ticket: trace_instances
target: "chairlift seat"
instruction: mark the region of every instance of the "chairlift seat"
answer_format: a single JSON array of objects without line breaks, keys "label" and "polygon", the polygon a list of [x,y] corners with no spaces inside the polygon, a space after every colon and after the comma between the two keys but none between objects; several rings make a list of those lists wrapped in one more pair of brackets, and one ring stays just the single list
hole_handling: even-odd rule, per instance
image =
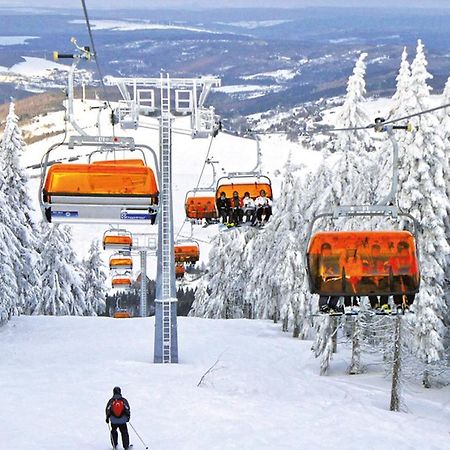
[{"label": "chairlift seat", "polygon": [[194,263],[198,261],[200,256],[200,251],[199,247],[197,243],[189,243],[187,244],[175,244],[174,248],[175,258],[175,263]]},{"label": "chairlift seat", "polygon": [[419,292],[420,277],[415,240],[413,235],[407,231],[329,231],[315,233],[310,241],[307,253],[307,265],[311,292],[326,296],[331,296],[409,295]]},{"label": "chairlift seat", "polygon": [[125,230],[109,230],[104,233],[103,240],[103,246],[104,250],[112,249],[118,251],[131,251],[133,243],[133,239],[131,233]]},{"label": "chairlift seat", "polygon": [[131,317],[128,311],[124,310],[119,310],[115,312],[113,317],[116,318],[131,318]]},{"label": "chairlift seat", "polygon": [[115,289],[130,289],[132,285],[132,280],[130,276],[122,274],[123,275],[117,275],[113,277],[111,282],[112,284],[112,288]]},{"label": "chairlift seat", "polygon": [[213,193],[211,196],[198,196],[194,195],[190,196],[188,195],[186,199],[185,204],[186,217],[192,219],[214,219],[218,217],[216,207],[215,197]]},{"label": "chairlift seat", "polygon": [[153,223],[156,215],[159,194],[155,177],[153,171],[139,160],[127,160],[123,161],[98,161],[91,164],[55,164],[48,170],[43,189],[43,199],[47,220],[51,222],[116,222]]},{"label": "chairlift seat", "polygon": [[109,260],[109,264],[110,270],[131,270],[133,266],[133,261],[131,257],[130,256],[122,255],[112,255]]},{"label": "chairlift seat", "polygon": [[145,165],[144,161],[140,159],[116,159],[112,160],[103,160],[95,161],[91,164],[98,165],[103,165],[122,166],[133,166],[144,167]]},{"label": "chairlift seat", "polygon": [[216,199],[220,198],[220,193],[225,192],[227,198],[231,198],[233,196],[233,192],[237,191],[241,199],[243,197],[245,192],[249,192],[250,198],[255,199],[260,196],[260,191],[263,190],[266,192],[266,196],[271,200],[273,196],[270,179],[265,176],[254,177],[246,176],[238,176],[240,177],[222,178],[218,181],[216,192]]}]

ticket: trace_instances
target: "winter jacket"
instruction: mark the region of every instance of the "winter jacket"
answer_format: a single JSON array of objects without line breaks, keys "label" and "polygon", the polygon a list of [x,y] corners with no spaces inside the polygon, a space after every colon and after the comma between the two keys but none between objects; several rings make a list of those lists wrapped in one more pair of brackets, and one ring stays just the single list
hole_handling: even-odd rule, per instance
[{"label": "winter jacket", "polygon": [[255,206],[259,208],[259,207],[268,206],[272,206],[272,200],[269,198],[260,196],[256,198],[255,202]]},{"label": "winter jacket", "polygon": [[221,198],[221,197],[217,199],[216,203],[218,210],[224,209],[227,210],[229,209],[229,200],[226,198]]},{"label": "winter jacket", "polygon": [[250,209],[255,208],[255,201],[250,197],[243,197],[241,201],[241,205],[243,208]]},{"label": "winter jacket", "polygon": [[[117,425],[123,424],[129,421],[131,413],[129,404],[127,400],[119,394],[115,394],[108,402],[105,410],[106,418],[110,420],[111,424],[119,424]],[[112,409],[112,402],[117,399],[122,399],[124,403],[124,409],[122,415],[119,417],[114,416]]]},{"label": "winter jacket", "polygon": [[241,204],[241,201],[239,197],[235,197],[233,196],[230,200],[231,207],[234,208],[240,208]]}]

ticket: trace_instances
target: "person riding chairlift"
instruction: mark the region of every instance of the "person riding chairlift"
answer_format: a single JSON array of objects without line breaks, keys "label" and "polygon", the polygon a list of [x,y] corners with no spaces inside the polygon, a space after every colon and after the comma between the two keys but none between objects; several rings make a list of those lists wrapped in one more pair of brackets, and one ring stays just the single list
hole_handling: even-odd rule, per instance
[{"label": "person riding chairlift", "polygon": [[250,196],[249,192],[245,192],[243,197],[241,201],[241,206],[243,209],[243,213],[245,217],[247,222],[253,223],[255,219],[255,202]]},{"label": "person riding chairlift", "polygon": [[391,257],[387,263],[387,267],[388,267],[392,277],[392,282],[395,286],[397,290],[403,292],[403,294],[398,294],[393,296],[394,302],[398,310],[401,308],[408,309],[413,303],[415,298],[415,294],[405,294],[408,291],[414,288],[414,277],[417,277],[418,273],[418,268],[416,260],[411,254],[409,244],[404,241],[400,241],[397,246],[397,254]]},{"label": "person riding chairlift", "polygon": [[219,216],[224,224],[228,223],[230,212],[230,203],[228,199],[226,198],[226,194],[225,192],[221,192],[219,197],[216,202],[218,212]]},{"label": "person riding chairlift", "polygon": [[266,196],[266,192],[263,188],[260,192],[260,196],[256,198],[255,202],[256,210],[256,220],[261,224],[263,215],[265,217],[264,222],[267,222],[272,213],[272,200]]},{"label": "person riding chairlift", "polygon": [[[321,247],[320,258],[320,268],[319,270],[322,290],[325,285],[329,285],[331,291],[335,290],[336,281],[341,282],[341,276],[339,264],[339,260],[332,254],[332,248],[330,243],[324,242]],[[332,295],[320,295],[319,300],[319,311],[322,313],[345,312],[342,306],[338,306],[340,296]]]},{"label": "person riding chairlift", "polygon": [[239,198],[239,194],[236,190],[235,192],[234,190],[232,198],[230,199],[231,213],[230,215],[232,224],[237,225],[241,223],[242,221],[243,215],[243,211],[241,207],[241,199]]}]

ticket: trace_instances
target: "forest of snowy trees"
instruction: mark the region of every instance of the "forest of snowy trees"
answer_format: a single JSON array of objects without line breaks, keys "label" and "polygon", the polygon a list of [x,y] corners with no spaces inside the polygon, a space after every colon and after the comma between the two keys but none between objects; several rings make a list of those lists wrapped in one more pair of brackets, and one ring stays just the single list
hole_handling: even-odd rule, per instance
[{"label": "forest of snowy trees", "polygon": [[80,263],[76,258],[72,245],[71,231],[69,227],[58,225],[50,225],[45,222],[37,224],[33,221],[31,201],[27,188],[27,177],[20,163],[24,145],[13,103],[11,103],[0,148],[1,171],[0,186],[0,263],[2,286],[0,292],[0,322],[6,321],[13,315],[21,314],[68,315],[96,315],[104,313],[106,292],[104,265],[100,257],[98,242],[93,242],[87,260]]},{"label": "forest of snowy trees", "polygon": [[[326,372],[333,352],[337,321],[334,317],[317,315],[318,296],[309,293],[304,262],[308,226],[315,213],[330,210],[333,206],[375,204],[385,197],[390,189],[392,173],[392,147],[387,135],[368,130],[336,133],[322,152],[324,160],[313,173],[305,174],[305,168],[295,167],[288,161],[286,165],[284,181],[273,216],[263,230],[257,232],[253,229],[234,229],[216,236],[210,256],[209,272],[198,287],[190,315],[209,318],[247,318],[272,319],[301,339],[315,339],[314,352],[321,360],[321,373]],[[408,314],[402,322],[402,347],[405,361],[411,361],[408,373],[422,378],[424,385],[429,387],[432,376],[443,375],[450,379],[446,369],[450,345],[448,331],[450,316],[446,301],[450,276],[449,218],[450,206],[449,194],[450,112],[449,108],[410,119],[415,132],[395,131],[395,138],[399,144],[399,187],[397,199],[400,209],[412,214],[419,224],[418,243],[421,271],[421,287],[414,303],[414,314]],[[406,48],[401,58],[396,91],[385,114],[392,120],[435,106],[430,101],[429,75],[423,43],[418,41],[415,58],[410,65]],[[344,318],[344,335],[353,338],[353,353],[349,373],[358,373],[361,369],[361,351],[372,351],[378,347],[387,355],[392,353],[394,321],[362,313],[356,317]],[[347,95],[338,115],[336,127],[365,127],[374,121],[365,111],[365,88],[366,54],[362,52],[348,81]],[[359,229],[364,225],[379,229],[395,226],[400,230],[407,224],[372,220],[324,221],[320,225],[328,230]],[[450,102],[450,77],[443,94],[443,104]],[[384,361],[389,363],[390,357],[385,355]],[[314,135],[309,145],[314,146]]]}]

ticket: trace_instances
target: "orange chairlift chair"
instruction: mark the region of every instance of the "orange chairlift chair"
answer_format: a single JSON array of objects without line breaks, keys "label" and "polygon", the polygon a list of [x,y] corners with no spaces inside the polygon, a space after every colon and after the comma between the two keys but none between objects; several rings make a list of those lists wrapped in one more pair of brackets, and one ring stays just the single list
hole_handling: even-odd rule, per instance
[{"label": "orange chairlift chair", "polygon": [[132,286],[133,281],[130,274],[129,273],[125,273],[123,274],[118,274],[113,276],[111,281],[113,289],[117,289],[130,290]]},{"label": "orange chairlift chair", "polygon": [[417,293],[419,289],[420,280],[416,246],[414,236],[408,231],[321,231],[314,234],[311,238],[307,253],[307,263],[311,292],[326,296],[370,296],[411,295]]},{"label": "orange chairlift chair", "polygon": [[156,155],[149,146],[136,146],[132,138],[99,138],[83,136],[71,137],[67,146],[71,149],[83,147],[101,146],[101,150],[91,153],[103,153],[109,156],[113,155],[114,159],[92,162],[90,157],[87,164],[73,163],[49,163],[49,154],[56,149],[57,145],[52,146],[44,155],[41,166],[41,192],[40,201],[43,214],[47,222],[80,223],[154,223],[156,218],[159,193],[155,173],[146,163],[145,159],[115,159],[118,150],[129,152],[149,150],[153,155],[158,174]]},{"label": "orange chairlift chair", "polygon": [[249,192],[251,198],[255,199],[260,195],[260,191],[264,190],[268,198],[272,200],[273,198],[271,180],[266,176],[257,174],[253,175],[244,173],[241,174],[238,173],[234,174],[229,174],[229,176],[220,178],[217,184],[216,195],[216,199],[220,198],[221,192],[225,192],[226,198],[230,198],[233,196],[233,192],[236,191],[239,193],[239,197],[242,198],[245,192]]},{"label": "orange chairlift chair", "polygon": [[131,316],[129,312],[125,309],[119,309],[115,311],[113,317],[116,318],[131,318]]},{"label": "orange chairlift chair", "polygon": [[132,257],[128,254],[121,253],[112,254],[109,260],[109,266],[110,270],[132,270],[133,266],[133,262]]},{"label": "orange chairlift chair", "polygon": [[122,229],[113,229],[108,230],[104,232],[103,239],[103,249],[106,250],[127,251],[131,251],[133,243],[132,235],[129,231]]},{"label": "orange chairlift chair", "polygon": [[174,245],[175,261],[177,263],[185,263],[194,264],[199,260],[200,254],[200,250],[199,246],[197,242],[188,242],[184,243],[178,243]]},{"label": "orange chairlift chair", "polygon": [[[307,269],[310,291],[325,296],[394,296],[401,297],[405,308],[409,302],[414,300],[414,294],[419,291],[420,275],[416,241],[418,225],[416,220],[411,214],[401,211],[396,204],[396,195],[398,184],[398,146],[392,134],[393,129],[410,130],[410,126],[383,126],[383,119],[375,119],[375,131],[387,131],[393,147],[393,169],[391,190],[385,198],[375,205],[337,206],[330,211],[318,214],[313,218],[308,231],[308,246],[305,264]],[[397,230],[382,231],[372,230],[350,231],[320,231],[312,235],[313,228],[316,221],[322,219],[346,219],[365,216],[407,220],[412,223],[412,232]]]},{"label": "orange chairlift chair", "polygon": [[212,221],[218,218],[216,203],[215,190],[208,188],[198,188],[187,192],[185,200],[185,210],[187,219],[200,220],[204,219],[207,221]]}]

